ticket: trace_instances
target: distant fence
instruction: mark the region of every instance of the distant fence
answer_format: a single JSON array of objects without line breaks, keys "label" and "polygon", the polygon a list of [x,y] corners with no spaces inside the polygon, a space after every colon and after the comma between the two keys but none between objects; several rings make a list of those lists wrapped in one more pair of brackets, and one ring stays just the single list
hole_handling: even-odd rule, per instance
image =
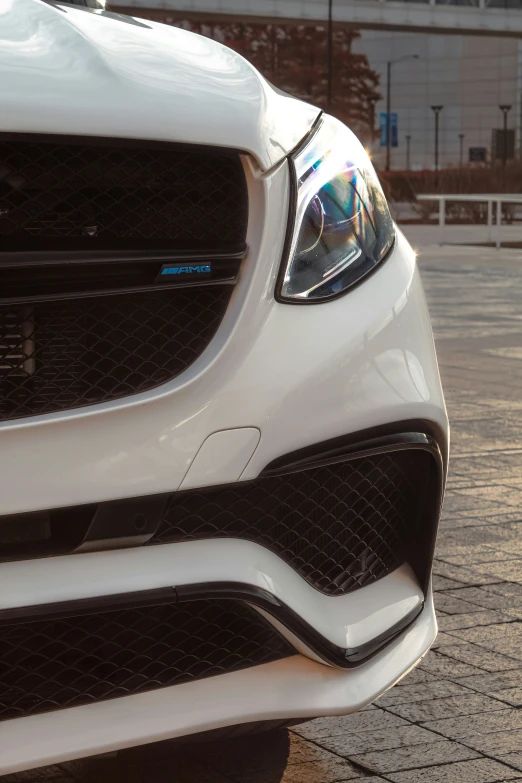
[{"label": "distant fence", "polygon": [[502,204],[522,204],[522,194],[424,194],[417,197],[420,201],[439,201],[439,226],[441,230],[441,240],[446,222],[446,206],[448,202],[454,202],[483,203],[487,204],[487,213],[488,241],[492,241],[493,227],[493,205],[496,204],[496,220],[495,243],[497,250],[501,245]]},{"label": "distant fence", "polygon": [[505,169],[499,165],[490,166],[478,165],[466,165],[461,167],[443,169],[438,172],[431,170],[409,171],[393,170],[389,172],[379,171],[379,175],[387,197],[392,201],[401,202],[414,202],[418,194],[436,194],[441,195],[449,193],[462,195],[471,194],[522,194],[522,161],[509,161]]}]

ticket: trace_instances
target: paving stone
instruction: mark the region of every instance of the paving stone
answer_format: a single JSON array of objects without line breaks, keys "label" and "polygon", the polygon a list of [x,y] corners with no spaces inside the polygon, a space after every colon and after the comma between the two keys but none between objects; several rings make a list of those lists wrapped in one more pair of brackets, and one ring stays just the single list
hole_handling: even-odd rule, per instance
[{"label": "paving stone", "polygon": [[[362,779],[361,783],[387,783],[385,778],[383,778],[379,776],[375,776],[371,775],[373,776],[366,776]],[[269,783],[268,781],[265,783]]]},{"label": "paving stone", "polygon": [[391,692],[397,689],[407,686],[429,682],[437,679],[436,675],[428,673],[417,667],[411,671],[395,685]]},{"label": "paving stone", "polygon": [[[439,526],[440,529],[460,530],[463,535],[469,534],[469,529],[476,530],[478,526],[488,530],[495,526],[500,526],[511,520],[516,516],[517,521],[521,514],[517,514],[503,515],[498,514],[494,515],[478,517],[460,516],[455,515],[450,518],[442,519]],[[500,580],[496,579],[486,583],[495,583]]]},{"label": "paving stone", "polygon": [[386,774],[387,778],[395,783],[434,783],[470,783],[502,783],[509,780],[516,780],[520,773],[497,761],[486,759],[478,759],[417,770]]},{"label": "paving stone", "polygon": [[456,639],[458,643],[455,645],[444,644],[440,649],[441,654],[462,662],[473,665],[490,672],[515,669],[520,667],[520,662],[513,658],[490,651],[476,644],[468,644],[464,640]]},{"label": "paving stone", "polygon": [[522,729],[516,729],[514,730],[494,731],[488,734],[478,734],[463,738],[461,742],[467,746],[472,748],[486,755],[496,757],[504,755],[511,752],[519,752],[522,748]]},{"label": "paving stone", "polygon": [[[306,763],[287,766],[277,778],[277,783],[339,783],[343,781],[358,779],[367,780],[361,777],[361,772],[357,770],[347,761],[339,760],[325,764]],[[258,770],[250,773],[246,773],[235,779],[238,783],[269,783],[272,779],[270,770]],[[192,783],[198,783],[195,779]]]},{"label": "paving stone", "polygon": [[520,607],[512,607],[507,609],[506,612],[508,614],[515,619],[522,620],[522,606],[518,606]]},{"label": "paving stone", "polygon": [[322,737],[316,740],[319,745],[343,757],[351,758],[355,755],[369,752],[396,748],[404,746],[408,747],[419,744],[425,744],[441,740],[440,735],[433,733],[422,727],[410,725],[406,725],[398,728],[355,734],[338,735],[327,737]]},{"label": "paving stone", "polygon": [[466,644],[468,643],[464,640],[460,640],[459,635],[454,633],[451,635],[444,631],[439,631],[435,642],[432,647],[433,651],[446,646],[454,646],[461,643]]},{"label": "paving stone", "polygon": [[515,486],[511,486],[507,483],[498,484],[489,482],[480,486],[475,486],[471,488],[459,490],[459,496],[464,497],[469,497],[474,500],[481,499],[485,502],[494,501],[507,506],[512,506],[519,509],[522,505],[522,495],[519,489]]},{"label": "paving stone", "polygon": [[[508,764],[518,770],[522,770],[522,753],[519,749],[519,751],[507,754],[499,757],[499,760],[504,763]],[[522,743],[519,744],[519,748],[522,747]],[[522,780],[522,777],[517,779],[518,780]]]},{"label": "paving stone", "polygon": [[451,595],[447,592],[436,594],[434,600],[436,609],[438,612],[442,611],[449,615],[456,614],[456,615],[482,611],[482,608],[470,602],[461,599],[454,596],[454,590]]},{"label": "paving stone", "polygon": [[522,728],[522,713],[514,709],[507,708],[489,713],[485,713],[431,721],[424,724],[424,728],[440,734],[450,739],[459,739],[479,734],[487,734],[491,732],[517,729]]},{"label": "paving stone", "polygon": [[522,686],[522,667],[511,671],[486,673],[469,677],[463,677],[455,682],[467,688],[483,693],[494,693],[506,689]]},{"label": "paving stone", "polygon": [[450,590],[444,594],[456,598],[461,598],[467,601],[483,608],[494,609],[505,611],[510,608],[522,607],[522,596],[499,594],[492,591],[493,586],[485,586],[483,587],[464,587],[460,589]]},{"label": "paving stone", "polygon": [[522,707],[522,687],[516,687],[514,688],[506,689],[498,691],[494,693],[495,698],[507,703],[513,706]]},{"label": "paving stone", "polygon": [[411,703],[389,705],[388,709],[395,714],[415,723],[422,723],[435,720],[473,714],[505,709],[506,705],[499,701],[483,694],[469,694],[467,695],[452,696],[445,698],[436,698],[426,701]]},{"label": "paving stone", "polygon": [[509,623],[497,624],[486,627],[462,630],[459,635],[466,640],[495,652],[503,653],[522,662],[522,624],[515,622]]},{"label": "paving stone", "polygon": [[289,735],[289,748],[287,765],[308,763],[312,762],[316,763],[331,763],[335,761],[339,761],[338,757],[324,748],[312,742],[306,740],[290,732]]},{"label": "paving stone", "polygon": [[451,679],[481,674],[482,672],[478,667],[459,662],[438,652],[431,651],[418,666],[423,670],[445,679]]},{"label": "paving stone", "polygon": [[502,580],[522,583],[522,562],[519,560],[499,560],[495,562],[481,564],[480,566],[475,566],[476,570],[480,568],[482,574],[490,576],[492,581]]},{"label": "paving stone", "polygon": [[473,551],[460,554],[444,554],[441,558],[444,562],[469,567],[475,570],[479,565],[490,563],[495,563],[499,561],[514,560],[520,560],[520,554],[514,552],[510,553],[506,550],[508,545],[506,542],[506,549],[496,548],[489,546],[484,546],[478,547]]},{"label": "paving stone", "polygon": [[406,720],[378,709],[373,711],[356,713],[342,717],[326,718],[321,718],[295,727],[294,732],[307,739],[314,740],[320,738],[352,733],[357,734],[370,731],[382,731],[408,725]]},{"label": "paving stone", "polygon": [[[522,525],[514,523],[504,526],[505,536],[497,542],[498,548],[506,552],[507,560],[517,556],[522,558],[522,543],[520,539],[520,534],[522,531]],[[522,465],[520,469],[519,481],[522,487]]]},{"label": "paving stone", "polygon": [[[476,530],[471,531],[467,531],[466,537],[467,541],[463,542],[463,537],[460,531],[445,530],[440,533],[437,538],[437,556],[447,555],[458,554],[462,552],[473,552],[486,545],[502,547],[505,537],[498,530],[497,526],[490,526],[486,528],[482,526],[477,526]],[[474,473],[478,475],[477,459],[470,466]],[[450,472],[450,479],[455,469],[455,464],[452,459],[452,466]],[[487,477],[490,483],[495,481],[494,474]],[[480,482],[475,481],[473,486],[477,486]],[[451,479],[448,485],[451,486]]]},{"label": "paving stone", "polygon": [[498,576],[494,577],[492,574],[484,573],[452,564],[442,562],[437,560],[434,564],[433,569],[434,573],[447,578],[452,579],[465,584],[475,586],[498,582]]},{"label": "paving stone", "polygon": [[383,707],[388,707],[394,705],[422,702],[452,696],[464,695],[469,696],[470,690],[463,686],[450,681],[432,679],[434,680],[418,685],[414,684],[401,687],[395,687],[388,691],[378,700],[378,704]]},{"label": "paving stone", "polygon": [[492,584],[484,585],[481,589],[487,592],[490,592],[502,596],[515,596],[522,597],[522,584],[515,582],[504,582]]},{"label": "paving stone", "polygon": [[483,610],[465,614],[452,614],[439,620],[439,626],[441,630],[446,631],[474,628],[507,622],[512,622],[513,618],[507,613],[501,612],[497,610]]},{"label": "paving stone", "polygon": [[433,590],[436,592],[455,589],[463,585],[463,583],[454,579],[450,579],[445,577],[438,574],[433,574],[432,581]]},{"label": "paving stone", "polygon": [[416,745],[352,756],[352,760],[368,769],[378,772],[385,773],[407,769],[422,768],[439,764],[473,759],[479,756],[477,752],[458,743],[444,740],[437,742]]}]

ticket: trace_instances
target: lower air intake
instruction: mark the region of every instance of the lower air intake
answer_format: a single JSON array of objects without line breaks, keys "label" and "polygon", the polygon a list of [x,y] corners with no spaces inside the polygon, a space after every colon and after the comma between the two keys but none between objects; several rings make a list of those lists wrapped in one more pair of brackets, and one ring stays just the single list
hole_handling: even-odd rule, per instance
[{"label": "lower air intake", "polygon": [[274,661],[292,655],[295,651],[266,620],[250,607],[240,601],[199,599],[181,604],[169,603],[121,608],[114,607],[59,619],[11,620],[0,624],[0,721],[142,692],[200,679]]},{"label": "lower air intake", "polygon": [[408,560],[427,501],[429,480],[437,466],[429,452],[412,450],[379,454],[338,463],[311,467],[297,472],[262,476],[252,481],[174,493],[171,497],[162,521],[151,543],[179,542],[197,539],[230,538],[248,539],[268,548],[288,563],[308,582],[323,593],[333,596],[343,595],[374,582],[390,573]]}]

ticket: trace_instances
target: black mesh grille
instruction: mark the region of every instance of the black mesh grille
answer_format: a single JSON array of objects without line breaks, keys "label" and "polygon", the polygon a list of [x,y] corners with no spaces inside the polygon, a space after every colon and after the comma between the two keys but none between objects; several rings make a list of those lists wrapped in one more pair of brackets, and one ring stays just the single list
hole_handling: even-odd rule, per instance
[{"label": "black mesh grille", "polygon": [[435,464],[428,453],[419,451],[403,451],[378,455],[277,476],[262,476],[254,481],[221,487],[181,492],[173,494],[157,533],[150,543],[159,543],[209,538],[243,538],[262,544],[280,556],[313,586],[328,595],[342,595],[382,578],[403,563],[419,520],[419,514],[425,500],[429,475]]},{"label": "black mesh grille", "polygon": [[266,663],[294,654],[293,648],[257,612],[241,602],[229,600],[196,600],[185,604],[169,604],[105,610],[63,619],[45,619],[27,622],[14,621],[0,625],[0,720],[28,715],[146,691]]},{"label": "black mesh grille", "polygon": [[161,246],[182,249],[210,248],[216,250],[242,245],[245,238],[248,208],[244,173],[238,156],[216,151],[205,152],[159,144],[141,142],[125,143],[117,141],[85,144],[81,141],[63,143],[52,139],[13,140],[0,137],[0,250],[47,249],[113,249]]},{"label": "black mesh grille", "polygon": [[0,420],[51,412],[107,401],[152,388],[166,382],[187,368],[201,353],[213,336],[224,314],[232,290],[231,286],[209,286],[165,291],[82,299],[18,306],[0,306]]}]

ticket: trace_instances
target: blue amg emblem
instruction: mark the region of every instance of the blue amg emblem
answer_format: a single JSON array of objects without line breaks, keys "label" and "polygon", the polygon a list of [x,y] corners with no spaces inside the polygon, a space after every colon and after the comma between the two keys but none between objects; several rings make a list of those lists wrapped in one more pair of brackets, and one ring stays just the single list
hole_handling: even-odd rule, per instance
[{"label": "blue amg emblem", "polygon": [[190,275],[190,276],[202,274],[211,274],[211,264],[195,264],[197,265],[185,266],[164,266],[161,271],[161,276],[172,275]]}]

